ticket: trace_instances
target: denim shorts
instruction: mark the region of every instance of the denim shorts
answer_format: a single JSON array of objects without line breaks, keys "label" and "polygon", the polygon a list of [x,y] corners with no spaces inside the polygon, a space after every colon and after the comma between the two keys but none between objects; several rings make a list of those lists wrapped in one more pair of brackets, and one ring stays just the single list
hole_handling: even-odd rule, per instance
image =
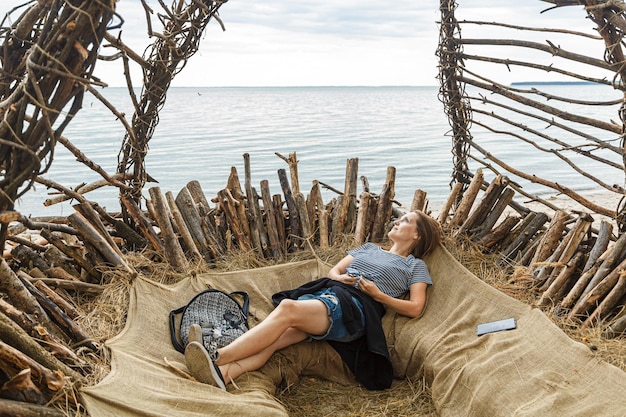
[{"label": "denim shorts", "polygon": [[330,324],[328,331],[323,335],[309,335],[309,340],[328,340],[344,342],[349,342],[357,339],[363,336],[365,323],[364,317],[362,309],[362,305],[358,299],[352,297],[353,301],[359,309],[361,317],[361,329],[354,334],[350,334],[344,323],[341,305],[335,293],[331,287],[311,294],[306,294],[299,297],[298,300],[306,300],[317,299],[323,302],[327,307]]}]

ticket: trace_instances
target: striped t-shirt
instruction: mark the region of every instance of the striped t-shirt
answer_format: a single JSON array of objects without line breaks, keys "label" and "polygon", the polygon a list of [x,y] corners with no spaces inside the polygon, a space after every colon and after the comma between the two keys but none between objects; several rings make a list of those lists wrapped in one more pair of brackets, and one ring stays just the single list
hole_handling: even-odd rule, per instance
[{"label": "striped t-shirt", "polygon": [[347,272],[362,276],[374,282],[383,293],[396,298],[403,295],[409,290],[409,286],[415,283],[422,282],[431,285],[432,281],[427,267],[424,261],[409,254],[407,258],[385,251],[377,245],[372,243],[367,243],[357,248],[346,252],[354,257]]}]

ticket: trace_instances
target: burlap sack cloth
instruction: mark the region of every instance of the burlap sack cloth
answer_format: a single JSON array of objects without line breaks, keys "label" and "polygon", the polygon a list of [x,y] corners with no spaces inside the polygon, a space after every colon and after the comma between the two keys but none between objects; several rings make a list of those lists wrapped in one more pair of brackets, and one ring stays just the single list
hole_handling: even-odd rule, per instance
[{"label": "burlap sack cloth", "polygon": [[[538,310],[512,299],[481,281],[462,266],[442,247],[426,258],[434,284],[429,290],[427,312],[419,319],[410,319],[388,312],[383,321],[397,377],[425,377],[432,388],[433,398],[440,416],[559,416],[626,416],[626,373],[600,360],[585,346],[570,339]],[[100,384],[80,390],[90,416],[255,416],[287,416],[286,410],[272,397],[278,386],[293,383],[302,375],[317,375],[342,383],[355,383],[335,352],[323,342],[305,343],[290,347],[275,355],[263,369],[243,376],[236,381],[240,389],[229,386],[228,392],[180,377],[167,363],[186,371],[183,355],[177,352],[169,341],[168,312],[186,303],[194,295],[208,286],[226,291],[242,290],[249,292],[251,303],[251,325],[263,319],[272,308],[270,296],[277,291],[296,287],[303,283],[325,275],[329,266],[315,260],[244,271],[208,274],[186,279],[173,286],[158,285],[143,279],[137,279],[132,288],[127,324],[122,333],[106,342],[112,353],[112,371]],[[515,316],[519,327],[515,330],[476,337],[476,324]]]}]

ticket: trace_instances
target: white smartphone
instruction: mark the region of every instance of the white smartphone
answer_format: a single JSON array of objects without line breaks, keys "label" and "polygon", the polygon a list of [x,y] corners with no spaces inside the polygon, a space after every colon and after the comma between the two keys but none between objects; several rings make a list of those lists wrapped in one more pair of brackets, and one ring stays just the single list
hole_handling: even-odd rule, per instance
[{"label": "white smartphone", "polygon": [[508,318],[506,319],[484,323],[477,325],[477,336],[480,336],[484,334],[507,330],[516,329],[516,322],[515,318]]}]

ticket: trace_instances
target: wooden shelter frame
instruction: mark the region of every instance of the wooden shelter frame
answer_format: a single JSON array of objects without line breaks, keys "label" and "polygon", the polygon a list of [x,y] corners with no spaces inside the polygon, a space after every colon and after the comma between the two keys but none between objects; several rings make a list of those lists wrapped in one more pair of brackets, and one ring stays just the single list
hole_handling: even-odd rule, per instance
[{"label": "wooden shelter frame", "polygon": [[[563,185],[556,178],[546,178],[536,172],[524,172],[477,141],[475,130],[494,133],[531,146],[534,153],[548,153],[567,164],[576,176],[590,181],[607,192],[619,196],[624,196],[625,155],[624,150],[624,118],[626,114],[623,79],[626,75],[623,38],[626,21],[623,14],[626,9],[623,1],[542,0],[555,5],[544,12],[568,6],[583,6],[587,16],[596,26],[597,35],[564,29],[542,28],[506,23],[458,19],[458,2],[451,0],[440,0],[440,37],[437,53],[439,64],[440,97],[451,127],[453,162],[452,183],[462,183],[466,188],[475,174],[469,168],[473,161],[497,174],[508,176],[515,191],[554,210],[558,208],[540,196],[528,193],[523,188],[523,184],[530,183],[538,184],[568,197],[593,212],[615,219],[621,231],[625,229],[624,207],[621,200],[618,207],[606,207],[598,204],[578,191]],[[556,74],[569,80],[592,83],[614,89],[621,97],[606,101],[582,100],[572,97],[556,96],[538,86],[531,88],[516,87],[488,77],[472,67],[486,63],[495,66],[531,69],[538,73]],[[557,34],[577,39],[593,39],[598,41],[598,49],[603,48],[604,59],[598,59],[568,50],[549,40],[544,43],[528,41],[528,34],[538,32],[550,36]],[[519,38],[463,38],[460,31],[472,26],[487,26],[491,28],[509,28],[520,34]],[[504,58],[489,47],[534,51],[538,54],[548,54],[561,60],[559,64],[543,64],[530,60]],[[586,109],[604,107],[608,109],[617,106],[618,121],[605,121],[586,116]],[[591,161],[614,171],[622,179],[617,183],[610,183],[594,174],[593,170],[587,167]],[[549,134],[518,120],[522,118],[531,119],[557,131]],[[591,74],[568,69],[567,64],[582,64],[591,69]],[[563,134],[577,137],[574,142],[561,139]],[[466,47],[477,49],[478,53],[472,54],[465,52]],[[613,74],[610,78],[597,76],[599,72]],[[576,106],[576,111],[562,109],[569,105]]]}]

